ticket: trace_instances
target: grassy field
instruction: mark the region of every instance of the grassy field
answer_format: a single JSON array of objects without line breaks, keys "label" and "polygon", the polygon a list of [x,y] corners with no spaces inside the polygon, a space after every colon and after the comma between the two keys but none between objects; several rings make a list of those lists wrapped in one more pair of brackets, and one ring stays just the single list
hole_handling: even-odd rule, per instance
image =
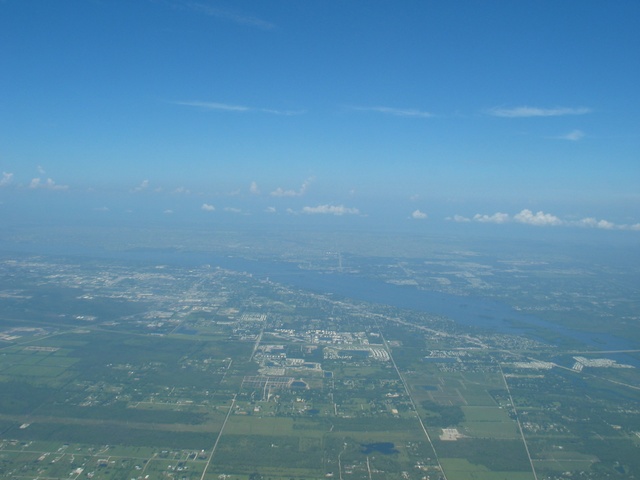
[{"label": "grassy field", "polygon": [[528,472],[506,471],[492,471],[482,466],[471,464],[467,460],[454,458],[442,458],[441,461],[443,468],[447,476],[448,480],[534,480],[533,474]]}]

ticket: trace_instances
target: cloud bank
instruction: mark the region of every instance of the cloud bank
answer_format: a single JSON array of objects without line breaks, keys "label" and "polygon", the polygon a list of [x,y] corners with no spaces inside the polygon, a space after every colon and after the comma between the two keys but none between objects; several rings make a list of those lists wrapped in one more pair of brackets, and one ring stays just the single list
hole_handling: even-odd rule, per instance
[{"label": "cloud bank", "polygon": [[599,220],[593,217],[588,217],[578,220],[565,220],[555,215],[541,211],[535,212],[528,209],[524,209],[512,216],[506,213],[498,212],[490,215],[477,213],[471,218],[456,214],[452,217],[447,217],[446,220],[462,223],[472,222],[500,224],[512,223],[512,222],[540,227],[558,227],[556,226],[593,228],[611,230],[640,230],[640,224],[618,224],[602,219]]}]

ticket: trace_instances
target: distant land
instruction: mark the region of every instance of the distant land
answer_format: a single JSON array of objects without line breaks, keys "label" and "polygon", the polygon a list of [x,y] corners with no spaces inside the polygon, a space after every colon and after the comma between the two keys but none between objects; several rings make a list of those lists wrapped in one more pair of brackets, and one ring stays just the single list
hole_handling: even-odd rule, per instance
[{"label": "distant land", "polygon": [[[63,235],[46,245],[37,230],[3,238],[0,266],[0,468],[5,478],[268,479],[508,479],[633,478],[640,474],[636,451],[640,443],[639,384],[640,353],[637,263],[619,261],[595,245],[532,240],[520,243],[427,236],[402,238],[392,235],[344,232],[276,231],[260,236],[241,230],[203,236],[201,232],[174,232],[171,237],[145,230],[129,236],[113,231],[108,241],[87,246],[91,231],[77,230],[67,241],[66,253],[53,251]],[[617,255],[633,260],[633,252],[617,246]],[[390,243],[387,256],[377,253]]]}]

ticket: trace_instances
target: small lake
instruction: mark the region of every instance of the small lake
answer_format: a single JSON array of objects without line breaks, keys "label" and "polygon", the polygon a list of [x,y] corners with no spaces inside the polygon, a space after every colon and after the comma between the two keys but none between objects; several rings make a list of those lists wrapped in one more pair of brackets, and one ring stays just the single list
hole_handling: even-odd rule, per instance
[{"label": "small lake", "polygon": [[395,444],[390,442],[379,442],[377,443],[361,444],[362,453],[366,455],[376,452],[386,455],[396,454],[400,452],[395,448]]}]

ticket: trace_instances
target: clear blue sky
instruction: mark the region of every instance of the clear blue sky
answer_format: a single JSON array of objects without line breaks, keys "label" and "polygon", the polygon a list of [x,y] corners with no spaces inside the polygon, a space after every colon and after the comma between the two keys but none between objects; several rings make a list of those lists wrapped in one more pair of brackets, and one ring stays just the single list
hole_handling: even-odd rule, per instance
[{"label": "clear blue sky", "polygon": [[414,222],[507,223],[640,230],[640,1],[367,1],[5,0],[0,3],[0,220],[8,222],[44,209],[115,218],[137,211],[210,220],[240,213],[256,218],[273,216],[382,219],[393,218]]}]

